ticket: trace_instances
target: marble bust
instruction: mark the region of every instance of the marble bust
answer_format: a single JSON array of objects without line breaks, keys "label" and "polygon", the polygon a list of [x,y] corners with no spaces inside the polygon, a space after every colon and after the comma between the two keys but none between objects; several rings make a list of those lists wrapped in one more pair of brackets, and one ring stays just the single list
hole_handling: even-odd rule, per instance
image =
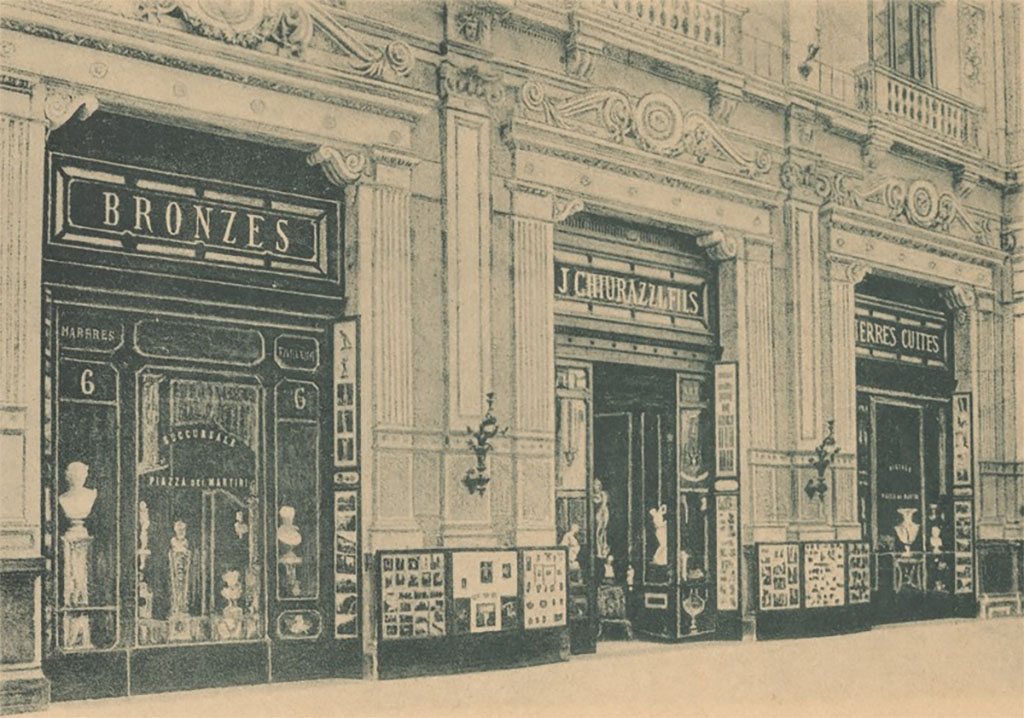
[{"label": "marble bust", "polygon": [[89,466],[82,462],[75,461],[68,464],[65,474],[69,489],[58,497],[58,501],[65,514],[72,523],[65,534],[69,538],[84,538],[89,536],[84,524],[84,520],[89,516],[98,494],[97,489],[84,487],[89,474]]}]

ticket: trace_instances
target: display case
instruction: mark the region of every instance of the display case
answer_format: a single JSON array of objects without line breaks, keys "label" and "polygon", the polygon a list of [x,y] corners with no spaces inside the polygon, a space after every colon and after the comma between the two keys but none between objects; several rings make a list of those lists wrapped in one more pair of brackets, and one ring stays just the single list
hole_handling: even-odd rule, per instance
[{"label": "display case", "polygon": [[871,559],[870,544],[862,541],[814,541],[801,542],[760,543],[756,545],[757,634],[759,638],[771,638],[851,632],[868,628],[870,624],[870,575]]},{"label": "display case", "polygon": [[508,549],[428,549],[378,552],[375,562],[377,601],[377,650],[379,675],[384,678],[465,671],[567,660],[569,647],[569,583],[568,550],[562,546]]}]

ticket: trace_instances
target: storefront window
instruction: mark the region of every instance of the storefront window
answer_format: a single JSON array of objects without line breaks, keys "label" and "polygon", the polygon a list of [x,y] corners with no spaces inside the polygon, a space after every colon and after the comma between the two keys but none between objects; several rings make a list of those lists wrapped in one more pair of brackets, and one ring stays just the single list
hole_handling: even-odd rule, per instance
[{"label": "storefront window", "polygon": [[252,639],[262,636],[262,566],[259,518],[260,388],[233,378],[186,378],[156,369],[145,369],[139,378],[137,497],[137,610],[138,644],[147,645]]},{"label": "storefront window", "polygon": [[67,359],[60,360],[58,371],[59,394],[57,412],[58,434],[57,461],[62,470],[57,485],[58,578],[59,644],[63,650],[87,650],[111,648],[119,643],[118,605],[120,568],[118,556],[118,509],[120,501],[120,431],[118,410],[119,374],[115,367],[102,361]]}]

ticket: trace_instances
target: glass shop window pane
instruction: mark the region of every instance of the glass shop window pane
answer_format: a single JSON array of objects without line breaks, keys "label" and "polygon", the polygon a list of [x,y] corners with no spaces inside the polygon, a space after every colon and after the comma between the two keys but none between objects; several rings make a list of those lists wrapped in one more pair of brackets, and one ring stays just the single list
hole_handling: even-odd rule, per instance
[{"label": "glass shop window pane", "polygon": [[66,651],[111,648],[119,643],[119,623],[120,557],[118,549],[118,511],[120,491],[120,432],[118,408],[118,372],[106,363],[61,359],[58,369],[59,399],[57,413],[57,508],[55,526],[58,538],[58,569],[57,592],[59,646]]},{"label": "glass shop window pane", "polygon": [[149,645],[254,639],[264,635],[259,473],[261,411],[259,387],[232,380],[179,378],[153,369],[139,375],[137,495],[137,640],[140,645]]}]

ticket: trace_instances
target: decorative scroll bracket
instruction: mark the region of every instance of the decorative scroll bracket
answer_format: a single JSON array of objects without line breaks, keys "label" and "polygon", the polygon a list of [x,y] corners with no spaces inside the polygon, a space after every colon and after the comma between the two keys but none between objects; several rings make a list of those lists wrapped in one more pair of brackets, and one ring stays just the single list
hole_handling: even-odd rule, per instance
[{"label": "decorative scroll bracket", "polygon": [[307,156],[307,163],[312,166],[319,165],[330,182],[335,185],[342,186],[360,181],[364,176],[369,164],[366,155],[361,152],[354,152],[346,153],[331,146],[322,146]]},{"label": "decorative scroll bracket", "polygon": [[96,97],[90,94],[78,94],[67,88],[55,88],[47,87],[44,105],[44,115],[47,121],[48,131],[52,132],[60,128],[73,118],[82,121],[87,119],[99,108],[99,103]]}]

